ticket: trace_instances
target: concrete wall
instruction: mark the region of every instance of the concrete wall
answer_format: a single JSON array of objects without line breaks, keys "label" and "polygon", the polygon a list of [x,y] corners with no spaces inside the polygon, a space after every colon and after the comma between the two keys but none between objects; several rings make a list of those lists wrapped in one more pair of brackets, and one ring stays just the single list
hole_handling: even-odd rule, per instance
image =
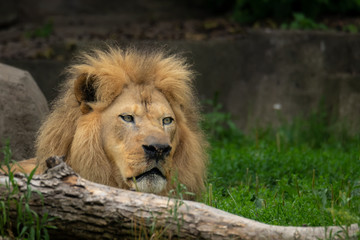
[{"label": "concrete wall", "polygon": [[[186,41],[170,42],[165,43],[178,51],[185,52],[199,74],[196,83],[201,98],[211,98],[218,93],[220,101],[224,104],[225,110],[231,112],[237,125],[242,129],[248,129],[257,125],[265,126],[278,123],[279,113],[288,120],[296,116],[308,114],[319,106],[319,102],[323,100],[327,111],[342,121],[347,121],[355,131],[360,131],[360,34],[353,35],[341,33],[319,32],[254,31],[250,32],[235,40],[217,40],[193,42]],[[60,79],[59,75],[67,63],[53,60],[10,60],[2,61],[27,70],[34,76],[49,101],[56,95],[56,87]]]},{"label": "concrete wall", "polygon": [[319,107],[320,101],[324,102],[326,110],[333,116],[349,123],[354,130],[360,131],[360,35],[353,35],[338,33],[330,33],[266,31],[248,33],[243,38],[233,41],[221,41],[190,43],[179,43],[183,48],[192,52],[196,68],[199,72],[198,87],[200,94],[209,98],[217,92],[226,109],[231,112],[238,126],[243,129],[247,129],[256,125],[266,126],[270,124],[277,124],[279,119],[279,112],[275,109],[281,107],[280,114],[287,119],[291,119],[296,116],[306,115]]}]

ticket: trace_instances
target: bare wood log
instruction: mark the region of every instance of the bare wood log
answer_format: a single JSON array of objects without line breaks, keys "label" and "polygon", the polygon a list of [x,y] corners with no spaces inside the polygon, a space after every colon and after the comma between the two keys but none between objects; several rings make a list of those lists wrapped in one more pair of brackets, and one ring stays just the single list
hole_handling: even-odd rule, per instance
[{"label": "bare wood log", "polygon": [[[55,160],[49,162],[50,169],[44,175],[35,175],[31,182],[32,189],[42,193],[44,204],[36,193],[32,194],[30,205],[40,216],[46,212],[57,219],[52,222],[58,229],[50,231],[51,239],[133,239],[144,234],[155,237],[163,236],[168,238],[201,239],[324,239],[330,236],[336,236],[340,238],[346,236],[356,240],[359,229],[358,225],[354,224],[346,228],[336,226],[328,227],[289,227],[268,225],[238,216],[193,201],[181,201],[151,194],[135,192],[114,188],[90,182],[78,176],[71,168],[61,161]],[[16,180],[22,192],[26,191],[26,178],[21,174],[15,174]],[[8,176],[0,175],[0,183],[5,181]],[[0,200],[3,191],[4,187],[0,187]]]}]

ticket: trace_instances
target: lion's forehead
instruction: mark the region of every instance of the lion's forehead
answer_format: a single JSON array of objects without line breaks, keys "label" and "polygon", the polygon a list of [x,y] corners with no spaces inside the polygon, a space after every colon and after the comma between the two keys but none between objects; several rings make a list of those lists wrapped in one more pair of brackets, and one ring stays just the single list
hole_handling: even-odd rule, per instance
[{"label": "lion's forehead", "polygon": [[143,91],[134,87],[124,91],[115,99],[113,103],[109,106],[107,111],[116,114],[133,114],[139,116],[145,116],[153,118],[160,118],[168,116],[174,117],[173,111],[169,103],[165,97],[159,90],[153,89],[150,96],[147,96],[145,100],[143,96]]}]

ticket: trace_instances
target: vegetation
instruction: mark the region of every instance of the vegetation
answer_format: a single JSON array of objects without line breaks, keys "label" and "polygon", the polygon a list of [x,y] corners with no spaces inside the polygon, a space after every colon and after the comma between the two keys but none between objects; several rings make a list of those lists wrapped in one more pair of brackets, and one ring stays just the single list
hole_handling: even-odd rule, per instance
[{"label": "vegetation", "polygon": [[350,135],[342,128],[329,121],[329,117],[321,110],[312,114],[305,120],[298,119],[289,124],[285,123],[277,129],[256,129],[251,134],[245,135],[235,128],[229,114],[221,112],[221,106],[215,102],[210,102],[214,110],[205,115],[204,127],[206,132],[210,132],[209,137],[211,143],[208,186],[208,191],[203,201],[212,206],[239,215],[269,224],[279,225],[310,226],[344,225],[354,223],[360,223],[360,135]]},{"label": "vegetation", "polygon": [[50,36],[53,32],[54,31],[53,26],[53,22],[51,21],[47,21],[49,22],[46,22],[42,25],[32,30],[25,32],[25,37],[28,38],[46,38],[50,37]]},{"label": "vegetation", "polygon": [[[294,13],[293,15],[294,19],[291,23],[287,24],[288,23],[283,23],[281,26],[282,29],[294,29],[313,30],[317,29],[320,30],[327,30],[328,28],[326,25],[319,23],[316,22],[312,19],[305,16],[304,14],[300,13]],[[356,28],[356,27],[354,24],[353,26]]]},{"label": "vegetation", "polygon": [[[339,1],[331,0],[201,0],[191,1],[187,0],[192,4],[199,8],[206,9],[215,14],[221,14],[228,13],[230,18],[238,23],[247,25],[252,24],[256,26],[262,25],[269,26],[273,28],[292,29],[310,29],[325,30],[330,28],[324,24],[320,22],[326,18],[350,18],[359,16],[360,10],[360,0],[343,0]],[[358,33],[359,23],[354,22],[349,24],[343,24],[341,20],[339,30],[352,33]]]},{"label": "vegetation", "polygon": [[[35,168],[27,177],[27,181],[26,190],[19,200],[17,200],[12,197],[20,193],[19,187],[14,178],[14,174],[11,170],[11,152],[8,141],[3,150],[4,158],[4,162],[0,161],[0,169],[5,172],[9,173],[7,181],[5,182],[6,192],[1,193],[0,198],[0,236],[7,236],[18,239],[49,239],[48,229],[55,228],[48,223],[53,220],[53,218],[49,218],[47,213],[44,213],[43,216],[39,216],[34,210],[30,209],[29,204],[33,191],[31,188],[30,182],[36,170]],[[11,217],[15,217],[10,213],[11,206],[16,206],[16,226],[11,225]],[[37,192],[38,193],[41,199],[41,193]]]},{"label": "vegetation", "polygon": [[236,20],[243,23],[249,23],[268,18],[274,19],[276,21],[281,22],[289,20],[296,13],[300,13],[312,19],[316,20],[327,15],[340,15],[344,16],[349,15],[354,15],[360,13],[360,1],[356,0],[344,0],[340,1],[328,0],[236,0],[233,10],[233,15]]}]

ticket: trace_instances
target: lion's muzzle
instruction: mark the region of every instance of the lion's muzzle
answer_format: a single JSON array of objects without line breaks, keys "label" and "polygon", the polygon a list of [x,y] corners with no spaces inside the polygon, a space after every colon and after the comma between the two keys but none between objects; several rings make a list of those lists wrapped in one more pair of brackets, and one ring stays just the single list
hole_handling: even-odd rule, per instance
[{"label": "lion's muzzle", "polygon": [[[142,145],[142,146],[148,166],[150,169],[138,175],[133,178],[128,179],[134,186],[133,188],[138,190],[142,192],[159,193],[165,189],[167,182],[167,180],[164,174],[163,164],[164,164],[166,159],[170,154],[172,147],[168,144],[162,142],[162,144],[158,143],[150,143],[146,144]],[[152,137],[149,139],[153,140],[156,139]]]}]

